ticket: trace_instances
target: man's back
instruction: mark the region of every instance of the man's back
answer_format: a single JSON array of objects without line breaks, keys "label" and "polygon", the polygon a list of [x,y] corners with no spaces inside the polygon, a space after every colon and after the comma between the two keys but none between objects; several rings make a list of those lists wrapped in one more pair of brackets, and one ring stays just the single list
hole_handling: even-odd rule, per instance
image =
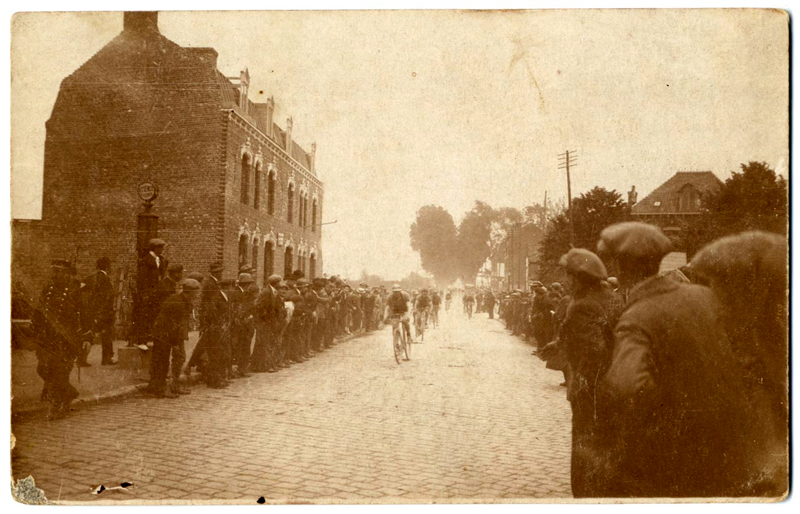
[{"label": "man's back", "polygon": [[628,308],[622,315],[614,331],[614,345],[610,365],[598,395],[608,401],[608,413],[623,446],[614,453],[622,460],[611,477],[623,489],[611,492],[628,496],[732,496],[743,485],[749,427],[745,421],[741,377],[717,315],[717,304],[712,292],[705,287],[678,283],[666,277],[653,277],[641,283],[630,292]]}]

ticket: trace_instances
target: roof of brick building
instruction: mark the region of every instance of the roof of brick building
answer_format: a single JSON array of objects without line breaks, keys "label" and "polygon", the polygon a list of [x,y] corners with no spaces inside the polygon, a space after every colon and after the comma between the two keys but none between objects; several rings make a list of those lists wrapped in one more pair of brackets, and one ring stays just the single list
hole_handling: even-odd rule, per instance
[{"label": "roof of brick building", "polygon": [[672,177],[632,207],[632,214],[671,214],[679,212],[677,208],[679,196],[684,187],[688,185],[692,187],[702,195],[712,192],[717,192],[723,185],[722,181],[711,171],[696,171],[691,172],[678,172]]}]

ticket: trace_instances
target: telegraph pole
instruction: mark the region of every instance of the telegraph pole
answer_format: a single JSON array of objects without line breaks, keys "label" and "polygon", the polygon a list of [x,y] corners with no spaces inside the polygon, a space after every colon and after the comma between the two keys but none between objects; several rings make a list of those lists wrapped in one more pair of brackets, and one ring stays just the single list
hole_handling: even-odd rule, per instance
[{"label": "telegraph pole", "polygon": [[568,205],[570,229],[570,246],[573,247],[574,243],[574,235],[573,212],[571,206],[571,188],[570,175],[569,171],[571,166],[573,167],[577,165],[577,152],[567,150],[564,154],[559,154],[559,164],[558,169],[565,169],[566,171],[568,195]]}]

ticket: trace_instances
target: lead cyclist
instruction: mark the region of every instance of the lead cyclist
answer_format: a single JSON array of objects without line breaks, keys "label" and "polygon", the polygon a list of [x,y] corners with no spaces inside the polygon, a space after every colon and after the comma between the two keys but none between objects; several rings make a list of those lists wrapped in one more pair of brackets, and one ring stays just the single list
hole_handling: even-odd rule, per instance
[{"label": "lead cyclist", "polygon": [[392,294],[387,298],[384,313],[384,323],[389,323],[391,318],[399,317],[408,341],[413,342],[411,335],[409,316],[409,305],[411,301],[410,295],[401,289],[400,284],[394,284],[392,288]]}]

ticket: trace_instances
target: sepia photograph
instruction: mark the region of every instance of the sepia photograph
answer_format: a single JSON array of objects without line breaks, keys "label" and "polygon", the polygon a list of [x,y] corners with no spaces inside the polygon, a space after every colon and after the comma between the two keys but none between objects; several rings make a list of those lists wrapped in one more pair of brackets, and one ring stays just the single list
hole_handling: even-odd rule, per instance
[{"label": "sepia photograph", "polygon": [[790,13],[781,9],[343,10],[18,12],[8,18],[10,35],[10,453],[11,497],[28,505],[299,504],[446,504],[708,502],[775,503],[790,495]]}]

